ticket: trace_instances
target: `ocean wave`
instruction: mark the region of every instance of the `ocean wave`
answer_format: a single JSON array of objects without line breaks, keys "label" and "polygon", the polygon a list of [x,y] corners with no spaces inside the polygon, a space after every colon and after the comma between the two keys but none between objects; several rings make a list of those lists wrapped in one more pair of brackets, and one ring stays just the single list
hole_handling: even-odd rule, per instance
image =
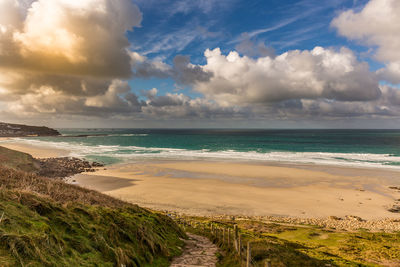
[{"label": "ocean wave", "polygon": [[391,168],[400,169],[400,157],[389,154],[348,153],[312,152],[295,152],[273,151],[269,152],[225,150],[219,151],[212,151],[207,149],[197,150],[193,150],[174,148],[144,147],[133,146],[103,145],[90,146],[82,143],[54,142],[32,139],[15,138],[4,142],[14,142],[25,143],[36,146],[62,149],[70,151],[70,156],[79,157],[110,157],[128,162],[143,159],[174,159],[178,160],[203,159],[250,161],[280,162],[295,163],[304,163],[358,167]]},{"label": "ocean wave", "polygon": [[110,134],[106,136],[117,137],[124,137],[139,136],[148,136],[148,134]]},{"label": "ocean wave", "polygon": [[125,137],[142,136],[148,136],[148,134],[81,134],[75,135],[69,134],[65,134],[60,137],[77,138],[83,138],[83,137],[87,138],[91,138],[108,137]]}]

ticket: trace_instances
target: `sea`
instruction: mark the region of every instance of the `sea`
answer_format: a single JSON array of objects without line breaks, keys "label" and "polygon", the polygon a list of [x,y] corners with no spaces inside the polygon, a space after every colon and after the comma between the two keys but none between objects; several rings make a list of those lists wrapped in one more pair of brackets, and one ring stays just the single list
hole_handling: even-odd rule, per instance
[{"label": "sea", "polygon": [[154,160],[214,160],[291,163],[308,164],[319,164],[358,167],[387,168],[400,169],[400,130],[353,130],[329,129],[320,130],[236,129],[58,129],[62,135],[57,137],[31,137],[14,139],[15,142],[21,142],[45,147],[66,149],[71,151],[71,156],[79,157],[108,164]]}]

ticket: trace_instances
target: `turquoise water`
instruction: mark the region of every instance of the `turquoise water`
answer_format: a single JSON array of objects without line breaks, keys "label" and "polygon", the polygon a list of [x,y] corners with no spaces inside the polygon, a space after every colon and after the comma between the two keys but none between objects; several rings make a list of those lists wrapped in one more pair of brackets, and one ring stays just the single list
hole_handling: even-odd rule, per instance
[{"label": "turquoise water", "polygon": [[107,164],[119,162],[126,162],[153,159],[176,159],[180,160],[203,159],[234,160],[271,161],[344,165],[370,167],[400,167],[400,130],[242,130],[192,129],[188,130],[166,129],[59,129],[63,136],[57,137],[23,138],[18,141],[53,147],[70,149],[73,156],[83,157],[93,160],[101,161]]}]

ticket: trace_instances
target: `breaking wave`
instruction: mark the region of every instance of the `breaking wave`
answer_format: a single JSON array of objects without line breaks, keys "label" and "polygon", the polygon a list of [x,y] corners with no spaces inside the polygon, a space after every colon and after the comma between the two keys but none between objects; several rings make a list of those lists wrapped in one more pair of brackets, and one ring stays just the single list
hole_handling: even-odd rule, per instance
[{"label": "breaking wave", "polygon": [[296,152],[276,151],[266,152],[226,150],[214,151],[206,149],[197,150],[169,148],[130,146],[110,145],[89,145],[81,143],[63,142],[56,142],[33,139],[16,138],[11,140],[1,141],[4,142],[13,142],[24,143],[35,146],[62,149],[70,151],[70,156],[90,158],[113,158],[115,163],[117,161],[127,162],[148,159],[196,160],[196,159],[250,161],[279,162],[296,163],[306,163],[357,167],[389,168],[396,168],[400,169],[400,157],[396,155],[388,154],[348,153],[312,152]]}]

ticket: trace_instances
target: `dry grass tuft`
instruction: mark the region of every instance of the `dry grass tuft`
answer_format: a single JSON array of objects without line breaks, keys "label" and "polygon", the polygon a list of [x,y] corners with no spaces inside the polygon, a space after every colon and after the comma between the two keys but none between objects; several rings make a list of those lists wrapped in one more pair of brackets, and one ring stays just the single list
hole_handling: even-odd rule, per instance
[{"label": "dry grass tuft", "polygon": [[40,177],[38,175],[10,169],[0,166],[0,186],[4,189],[25,191],[48,197],[57,202],[64,204],[72,202],[76,202],[87,205],[96,205],[106,207],[123,207],[127,206],[136,207],[138,206],[111,197],[100,193],[96,191],[87,189],[74,185],[67,184],[62,181],[48,178]]},{"label": "dry grass tuft", "polygon": [[172,257],[180,253],[181,239],[186,236],[173,220],[167,217],[94,191],[67,184],[60,180],[45,178],[32,174],[0,167],[0,215],[4,214],[0,224],[0,266],[169,266],[169,262]]}]

